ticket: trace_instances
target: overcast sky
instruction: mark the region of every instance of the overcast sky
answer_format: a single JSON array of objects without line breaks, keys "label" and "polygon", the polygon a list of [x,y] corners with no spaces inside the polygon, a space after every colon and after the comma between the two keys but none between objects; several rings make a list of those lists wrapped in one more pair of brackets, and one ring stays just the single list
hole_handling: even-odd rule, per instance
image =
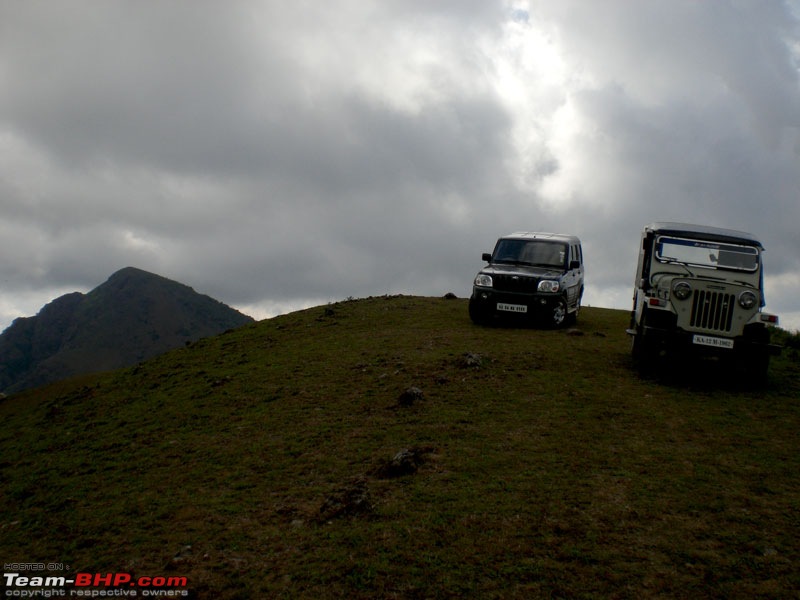
[{"label": "overcast sky", "polygon": [[800,328],[800,0],[529,0],[137,1],[0,1],[0,330],[65,292],[91,290],[119,269],[130,265],[177,280],[257,318],[350,297],[390,294],[469,296],[472,280],[498,236],[521,229],[576,233],[583,241],[587,267],[585,305],[629,309],[641,226],[656,219],[692,222],[751,231],[767,246],[767,309],[780,315],[783,327]]}]

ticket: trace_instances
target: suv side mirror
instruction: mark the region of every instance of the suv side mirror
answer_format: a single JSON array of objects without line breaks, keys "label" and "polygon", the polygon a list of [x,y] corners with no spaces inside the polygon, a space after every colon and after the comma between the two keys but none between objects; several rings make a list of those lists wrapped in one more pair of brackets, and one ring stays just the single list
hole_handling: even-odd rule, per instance
[{"label": "suv side mirror", "polygon": [[486,262],[491,262],[492,255],[489,253],[483,253],[482,256],[482,260]]},{"label": "suv side mirror", "polygon": [[581,265],[579,260],[572,260],[570,263],[569,268],[570,266],[570,270],[579,269]]}]

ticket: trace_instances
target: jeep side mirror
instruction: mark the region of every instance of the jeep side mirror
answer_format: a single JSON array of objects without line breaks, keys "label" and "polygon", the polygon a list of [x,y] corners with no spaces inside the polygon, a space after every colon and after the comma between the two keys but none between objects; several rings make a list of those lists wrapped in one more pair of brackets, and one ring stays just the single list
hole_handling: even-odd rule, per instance
[{"label": "jeep side mirror", "polygon": [[486,262],[491,262],[491,257],[493,256],[489,253],[483,253],[482,256],[482,260]]},{"label": "jeep side mirror", "polygon": [[579,269],[581,265],[579,260],[572,260],[570,263],[570,270]]}]

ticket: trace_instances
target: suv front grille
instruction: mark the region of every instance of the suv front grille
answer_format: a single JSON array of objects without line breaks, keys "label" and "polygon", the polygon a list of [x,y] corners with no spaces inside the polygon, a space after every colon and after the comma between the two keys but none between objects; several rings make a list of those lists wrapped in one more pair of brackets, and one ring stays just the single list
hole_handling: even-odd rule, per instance
[{"label": "suv front grille", "polygon": [[731,330],[736,297],[732,294],[700,290],[694,290],[690,323],[691,327],[727,332]]},{"label": "suv front grille", "polygon": [[495,290],[503,292],[509,292],[532,293],[537,291],[539,279],[533,277],[529,277],[512,275],[493,275],[493,286]]}]

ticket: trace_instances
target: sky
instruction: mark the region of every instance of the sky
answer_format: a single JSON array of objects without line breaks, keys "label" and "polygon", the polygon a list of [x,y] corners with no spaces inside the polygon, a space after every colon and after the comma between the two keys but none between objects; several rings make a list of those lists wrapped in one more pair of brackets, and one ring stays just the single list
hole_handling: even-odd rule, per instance
[{"label": "sky", "polygon": [[765,244],[767,310],[780,316],[783,328],[800,329],[800,0],[557,0],[306,0],[0,1],[0,6],[0,330],[66,292],[92,290],[120,268],[133,266],[179,281],[259,319],[338,300],[392,294],[469,297],[473,278],[499,236],[520,230],[568,233],[582,238],[586,267],[584,305],[630,309],[641,228],[661,219],[751,231]]}]

